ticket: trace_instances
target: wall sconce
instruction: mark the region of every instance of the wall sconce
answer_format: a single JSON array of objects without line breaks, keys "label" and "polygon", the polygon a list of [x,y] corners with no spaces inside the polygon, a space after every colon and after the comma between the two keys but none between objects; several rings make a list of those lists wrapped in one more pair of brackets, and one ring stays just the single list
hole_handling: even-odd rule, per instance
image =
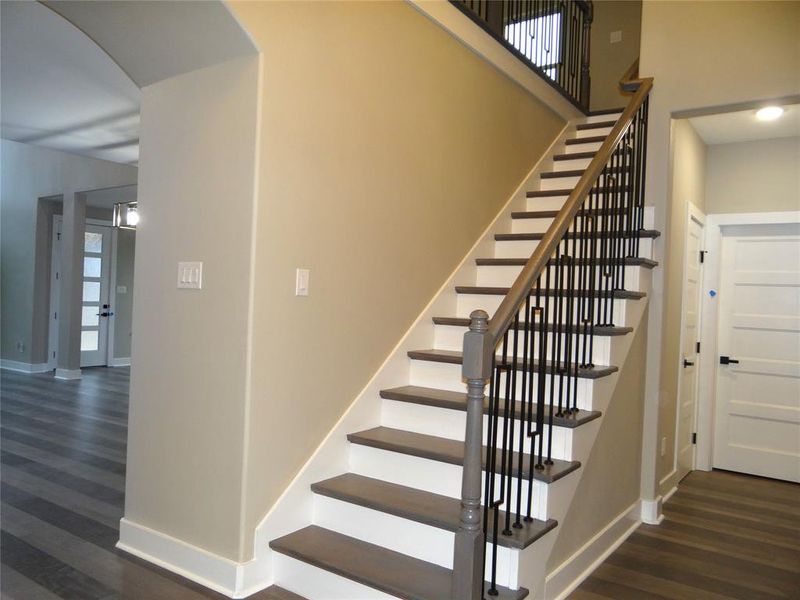
[{"label": "wall sconce", "polygon": [[130,202],[115,203],[113,209],[113,225],[118,228],[125,229],[135,230],[139,220],[138,208],[137,207],[138,203],[135,201]]}]

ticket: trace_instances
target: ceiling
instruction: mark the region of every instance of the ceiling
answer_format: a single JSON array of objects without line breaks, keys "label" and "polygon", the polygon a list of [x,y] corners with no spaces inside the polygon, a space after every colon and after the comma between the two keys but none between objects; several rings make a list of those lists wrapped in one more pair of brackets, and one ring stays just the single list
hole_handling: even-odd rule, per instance
[{"label": "ceiling", "polygon": [[0,132],[4,138],[130,165],[138,160],[138,146],[140,90],[106,53],[74,26],[39,2],[0,2],[0,102],[2,106]]},{"label": "ceiling", "polygon": [[709,145],[734,143],[779,138],[800,137],[800,103],[791,105],[783,105],[785,112],[781,117],[774,121],[763,122],[756,119],[756,109],[710,115],[690,118],[690,122],[700,137]]},{"label": "ceiling", "polygon": [[127,202],[132,202],[137,200],[137,185],[124,186],[95,190],[85,193],[85,200],[87,205],[100,208],[113,209],[114,203]]}]

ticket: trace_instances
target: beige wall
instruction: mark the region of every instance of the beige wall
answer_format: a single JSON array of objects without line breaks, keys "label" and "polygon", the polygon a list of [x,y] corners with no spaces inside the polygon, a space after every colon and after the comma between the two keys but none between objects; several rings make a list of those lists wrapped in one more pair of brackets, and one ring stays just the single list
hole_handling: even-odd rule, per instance
[{"label": "beige wall", "polygon": [[[665,289],[669,291],[664,298],[664,318],[663,339],[661,345],[661,389],[665,398],[677,399],[678,391],[678,372],[681,365],[680,345],[683,277],[683,261],[687,230],[687,204],[692,203],[702,211],[706,211],[706,195],[707,147],[687,119],[672,120],[672,174],[670,206],[670,238],[665,248],[667,255],[664,263]],[[659,418],[660,426],[658,469],[659,481],[674,470],[674,444],[677,403],[672,401],[661,403]],[[666,438],[665,454],[660,453],[662,436]]]},{"label": "beige wall", "polygon": [[[258,206],[252,391],[242,555],[252,552],[252,531],[414,320],[563,126],[563,122],[535,99],[404,2],[348,3],[233,3],[235,13],[263,50],[264,70],[260,193]],[[297,267],[311,268],[309,298],[294,297],[294,272]]]},{"label": "beige wall", "polygon": [[[35,364],[47,362],[47,339],[49,306],[50,252],[51,241],[47,233],[51,231],[52,211],[41,210],[39,198],[121,185],[136,184],[137,168],[3,139],[1,148],[0,201],[2,280],[0,284],[2,310],[0,314],[1,350],[3,359]],[[16,348],[18,341],[25,346],[21,353]],[[43,224],[40,219],[51,219]]]},{"label": "beige wall", "polygon": [[[257,57],[233,60],[142,88],[140,167],[138,195],[140,221],[137,227],[133,321],[136,325],[132,350],[131,395],[129,415],[125,519],[227,558],[238,559],[245,430],[251,259],[258,72]],[[177,289],[177,262],[203,261],[203,290]]]},{"label": "beige wall", "polygon": [[663,474],[664,463],[657,465],[656,454],[661,435],[674,438],[675,419],[662,419],[659,432],[659,414],[674,414],[675,395],[671,391],[672,375],[660,379],[662,327],[666,325],[663,301],[665,296],[678,303],[682,290],[667,285],[667,276],[682,244],[682,235],[672,236],[672,215],[683,214],[679,207],[673,207],[670,134],[672,115],[679,112],[787,96],[800,93],[800,3],[760,1],[726,2],[681,2],[645,0],[642,9],[642,21],[640,71],[642,75],[654,77],[654,89],[651,93],[647,175],[647,203],[655,206],[656,225],[663,233],[656,245],[656,253],[664,268],[656,271],[655,288],[650,308],[645,427],[643,478],[643,497],[652,498]]},{"label": "beige wall", "polygon": [[777,139],[715,145],[709,146],[707,156],[706,207],[708,213],[724,213],[790,211],[800,210],[800,138],[781,138]]},{"label": "beige wall", "polygon": [[558,537],[549,559],[547,571],[551,572],[578,550],[591,538],[639,499],[641,460],[641,440],[644,397],[644,362],[647,339],[646,312],[637,330],[626,360],[620,371],[619,378],[608,408],[603,416],[600,430],[588,460],[582,467],[583,472],[572,503],[566,516],[559,524],[557,531]]},{"label": "beige wall", "polygon": [[[639,56],[642,4],[641,0],[595,0],[594,5],[594,19],[592,25],[590,66],[591,64],[591,93],[590,102],[592,110],[624,107],[627,102],[627,96],[623,96],[619,91],[618,84],[622,75]],[[622,31],[622,41],[611,44],[610,34],[617,31]]]}]

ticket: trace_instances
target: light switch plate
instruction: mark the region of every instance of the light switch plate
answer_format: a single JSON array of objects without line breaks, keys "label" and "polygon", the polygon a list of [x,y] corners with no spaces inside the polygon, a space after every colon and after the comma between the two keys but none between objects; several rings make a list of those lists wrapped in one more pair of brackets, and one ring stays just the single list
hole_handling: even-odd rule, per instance
[{"label": "light switch plate", "polygon": [[619,31],[614,31],[610,32],[610,43],[613,44],[618,43],[622,41],[623,33],[621,30],[617,30]]},{"label": "light switch plate", "polygon": [[178,262],[178,278],[177,287],[183,289],[202,289],[202,272],[203,262]]},{"label": "light switch plate", "polygon": [[116,293],[119,294],[126,294],[127,292],[127,286],[122,285],[118,285],[116,288]]},{"label": "light switch plate", "polygon": [[309,286],[310,270],[298,268],[296,271],[296,296],[309,296]]}]

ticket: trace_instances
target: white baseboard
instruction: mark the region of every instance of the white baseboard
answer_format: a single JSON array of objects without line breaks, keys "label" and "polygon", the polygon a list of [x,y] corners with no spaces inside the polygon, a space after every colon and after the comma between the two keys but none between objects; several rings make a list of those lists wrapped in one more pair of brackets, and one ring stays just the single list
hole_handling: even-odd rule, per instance
[{"label": "white baseboard", "polygon": [[570,594],[612,553],[636,530],[641,523],[639,502],[637,501],[616,517],[570,557],[553,570],[546,578],[545,597],[549,600],[562,600]]},{"label": "white baseboard", "polygon": [[53,369],[46,363],[28,363],[4,359],[0,359],[0,368],[13,371],[27,373],[45,373]]},{"label": "white baseboard", "polygon": [[641,505],[641,521],[647,524],[656,525],[661,523],[664,517],[662,511],[663,497],[659,495],[655,499],[647,500],[642,498]]},{"label": "white baseboard", "polygon": [[671,497],[676,493],[678,489],[677,486],[673,486],[666,494],[664,494],[662,501],[662,505],[668,502]]},{"label": "white baseboard", "polygon": [[110,359],[107,367],[126,367],[131,366],[131,357],[117,357]]},{"label": "white baseboard", "polygon": [[168,535],[122,517],[120,521],[120,538],[116,545],[118,549],[154,564],[231,598],[245,598],[261,588],[245,589],[243,585],[243,571],[248,563],[239,563],[217,555]]},{"label": "white baseboard", "polygon": [[55,378],[63,380],[75,380],[81,378],[81,369],[64,369],[56,368],[55,373]]}]

